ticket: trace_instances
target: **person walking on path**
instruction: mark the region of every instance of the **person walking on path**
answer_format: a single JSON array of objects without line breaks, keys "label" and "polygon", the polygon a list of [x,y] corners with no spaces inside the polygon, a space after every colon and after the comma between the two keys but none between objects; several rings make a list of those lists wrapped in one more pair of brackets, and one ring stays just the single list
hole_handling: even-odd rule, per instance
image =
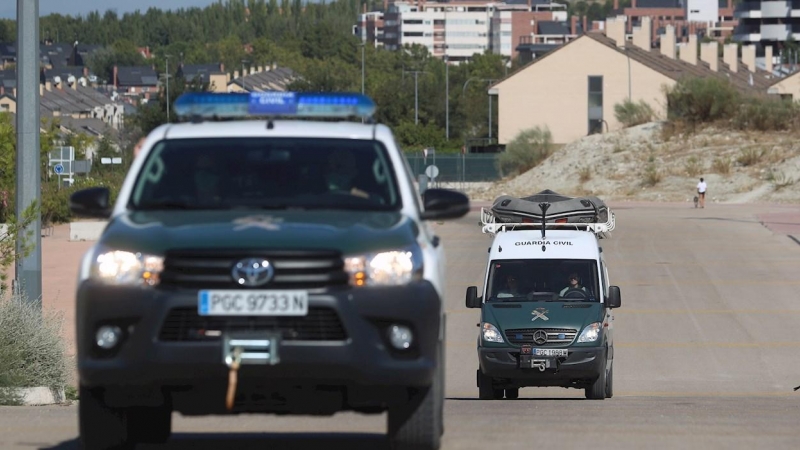
[{"label": "person walking on path", "polygon": [[699,202],[700,208],[704,208],[706,191],[707,189],[707,185],[703,178],[701,177],[699,182],[697,185],[697,193],[698,191]]}]

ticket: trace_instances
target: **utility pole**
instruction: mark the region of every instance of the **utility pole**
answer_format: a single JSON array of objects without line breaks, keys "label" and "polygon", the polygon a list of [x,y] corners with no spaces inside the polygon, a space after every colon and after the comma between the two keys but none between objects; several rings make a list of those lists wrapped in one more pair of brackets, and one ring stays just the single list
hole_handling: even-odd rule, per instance
[{"label": "utility pole", "polygon": [[[25,209],[35,204],[36,212],[32,222],[18,232],[16,242],[16,250],[15,280],[18,292],[25,295],[28,301],[41,312],[42,273],[41,258],[41,194],[39,85],[39,0],[17,0],[17,112],[16,117],[17,139],[15,208],[17,221],[23,220]],[[31,252],[26,257],[23,244],[32,244]],[[31,236],[33,242],[28,241],[26,234]]]},{"label": "utility pole", "polygon": [[414,74],[415,86],[415,125],[419,124],[418,123],[418,75],[421,74],[426,74],[429,72],[423,71],[404,71],[405,74],[405,72],[412,73]]}]

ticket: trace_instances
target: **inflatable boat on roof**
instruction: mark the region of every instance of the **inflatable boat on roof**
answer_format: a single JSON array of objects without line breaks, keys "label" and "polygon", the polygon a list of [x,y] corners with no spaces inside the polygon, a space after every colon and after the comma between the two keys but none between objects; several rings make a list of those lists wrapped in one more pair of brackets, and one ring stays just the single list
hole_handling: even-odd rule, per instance
[{"label": "inflatable boat on roof", "polygon": [[506,223],[541,222],[543,213],[539,203],[549,203],[545,217],[545,222],[576,223],[604,223],[608,221],[608,207],[602,200],[595,196],[571,197],[559,194],[551,190],[545,190],[527,197],[519,198],[506,195],[498,197],[493,203],[491,210],[497,222]]}]

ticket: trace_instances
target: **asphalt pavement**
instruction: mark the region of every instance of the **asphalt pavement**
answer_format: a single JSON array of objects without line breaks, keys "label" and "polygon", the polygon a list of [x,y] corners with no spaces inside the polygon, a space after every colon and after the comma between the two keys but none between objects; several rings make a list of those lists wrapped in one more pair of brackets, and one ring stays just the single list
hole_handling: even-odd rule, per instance
[{"label": "asphalt pavement", "polygon": [[[562,448],[711,449],[751,448],[800,449],[800,392],[792,389],[800,384],[800,335],[796,331],[800,313],[800,209],[795,206],[710,205],[697,210],[684,204],[654,204],[625,203],[616,205],[617,229],[602,243],[612,283],[621,287],[622,307],[615,312],[615,397],[601,401],[584,400],[583,391],[558,388],[522,388],[519,400],[478,401],[475,380],[478,311],[464,308],[464,296],[467,285],[481,286],[491,237],[480,232],[477,211],[458,221],[434,225],[446,246],[448,263],[447,306],[448,315],[444,449],[530,448],[555,445]],[[173,440],[162,446],[139,446],[143,449],[318,449],[323,448],[384,449],[385,414],[370,416],[347,413],[325,418],[248,415],[224,417],[175,417]],[[0,449],[77,449],[77,407],[63,406],[0,408]]]}]

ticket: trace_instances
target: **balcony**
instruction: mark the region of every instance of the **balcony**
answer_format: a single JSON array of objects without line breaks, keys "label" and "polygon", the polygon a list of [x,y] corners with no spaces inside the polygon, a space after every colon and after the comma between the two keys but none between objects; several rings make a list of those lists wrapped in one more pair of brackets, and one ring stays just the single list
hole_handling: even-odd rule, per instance
[{"label": "balcony", "polygon": [[791,2],[785,1],[765,1],[761,3],[761,18],[775,18],[788,17],[792,8]]},{"label": "balcony", "polygon": [[782,41],[786,40],[790,33],[790,26],[785,24],[761,24],[761,40],[771,40]]},{"label": "balcony", "polygon": [[734,10],[734,17],[739,18],[752,19],[767,18],[800,17],[800,0],[792,0],[790,1],[784,0],[782,1],[745,1],[736,6]]},{"label": "balcony", "polygon": [[737,42],[757,42],[761,40],[761,26],[758,24],[744,24],[740,23],[734,30],[733,35],[733,40]]}]

